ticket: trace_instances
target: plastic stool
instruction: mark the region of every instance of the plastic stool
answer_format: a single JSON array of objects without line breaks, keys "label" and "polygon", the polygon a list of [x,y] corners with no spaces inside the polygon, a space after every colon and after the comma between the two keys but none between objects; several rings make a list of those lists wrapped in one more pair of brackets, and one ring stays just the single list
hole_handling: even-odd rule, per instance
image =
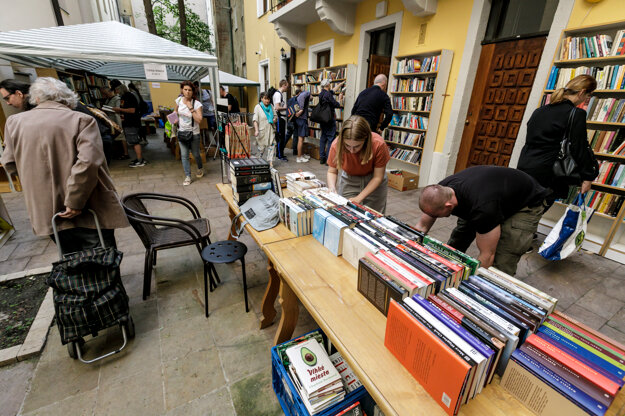
[{"label": "plastic stool", "polygon": [[[249,312],[248,301],[246,275],[245,261],[244,257],[247,251],[246,245],[237,241],[224,240],[213,243],[203,249],[201,255],[205,263],[214,264],[232,263],[237,260],[241,260],[246,313]],[[206,274],[204,277],[205,303],[205,314],[208,318],[208,284]],[[209,267],[209,272],[212,281],[212,268]]]}]

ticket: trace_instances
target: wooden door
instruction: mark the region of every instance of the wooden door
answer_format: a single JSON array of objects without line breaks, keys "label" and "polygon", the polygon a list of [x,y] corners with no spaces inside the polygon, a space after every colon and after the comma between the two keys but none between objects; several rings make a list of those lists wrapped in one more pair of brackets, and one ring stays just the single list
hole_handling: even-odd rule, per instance
[{"label": "wooden door", "polygon": [[546,36],[484,45],[481,54],[460,148],[455,168],[456,172],[472,166],[481,165],[489,165],[508,166],[522,120],[546,39]]},{"label": "wooden door", "polygon": [[367,88],[372,86],[375,78],[378,74],[383,74],[388,77],[390,72],[391,56],[370,55],[369,60],[369,64],[368,77],[366,86]]}]

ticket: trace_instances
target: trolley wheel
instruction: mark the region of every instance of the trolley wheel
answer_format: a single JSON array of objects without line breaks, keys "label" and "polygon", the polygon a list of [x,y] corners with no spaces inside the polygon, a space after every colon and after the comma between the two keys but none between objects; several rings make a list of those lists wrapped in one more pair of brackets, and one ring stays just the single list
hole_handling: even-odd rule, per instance
[{"label": "trolley wheel", "polygon": [[135,336],[135,327],[133,319],[129,316],[127,320],[123,323],[123,325],[126,329],[126,331],[128,339],[133,339]]},{"label": "trolley wheel", "polygon": [[81,347],[84,343],[84,341],[81,337],[78,341],[72,341],[67,344],[68,354],[72,359],[76,359],[78,358],[77,349]]}]

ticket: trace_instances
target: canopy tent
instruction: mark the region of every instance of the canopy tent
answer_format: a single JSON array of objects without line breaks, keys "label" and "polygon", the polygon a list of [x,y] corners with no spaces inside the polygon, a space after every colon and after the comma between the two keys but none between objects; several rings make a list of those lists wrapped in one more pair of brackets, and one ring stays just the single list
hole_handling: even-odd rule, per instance
[{"label": "canopy tent", "polygon": [[[219,84],[222,85],[232,86],[239,87],[254,86],[259,87],[260,83],[219,70],[218,72],[219,78]],[[203,83],[210,83],[210,76],[206,76],[200,81]]]},{"label": "canopy tent", "polygon": [[176,43],[115,21],[4,32],[0,32],[0,58],[25,65],[37,67],[49,67],[61,70],[85,70],[102,76],[133,80],[166,81],[146,76],[143,64],[166,64],[167,81],[199,80],[208,75],[212,80],[213,98],[216,102],[219,82],[216,57]]}]

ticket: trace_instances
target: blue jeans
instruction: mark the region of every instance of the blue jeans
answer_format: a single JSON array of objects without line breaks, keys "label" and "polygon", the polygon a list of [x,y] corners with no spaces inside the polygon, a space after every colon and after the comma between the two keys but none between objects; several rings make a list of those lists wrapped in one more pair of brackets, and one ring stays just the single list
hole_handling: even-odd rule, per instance
[{"label": "blue jeans", "polygon": [[337,122],[333,121],[327,125],[321,125],[320,148],[319,148],[321,160],[327,160],[330,149],[331,146],[336,134],[336,123]]},{"label": "blue jeans", "polygon": [[[191,176],[191,170],[189,156],[189,147],[181,141],[179,141],[180,151],[183,169],[186,176]],[[199,148],[200,144],[200,135],[193,134],[193,139],[191,143],[191,150],[196,161],[198,169],[202,169],[203,166]]]}]

